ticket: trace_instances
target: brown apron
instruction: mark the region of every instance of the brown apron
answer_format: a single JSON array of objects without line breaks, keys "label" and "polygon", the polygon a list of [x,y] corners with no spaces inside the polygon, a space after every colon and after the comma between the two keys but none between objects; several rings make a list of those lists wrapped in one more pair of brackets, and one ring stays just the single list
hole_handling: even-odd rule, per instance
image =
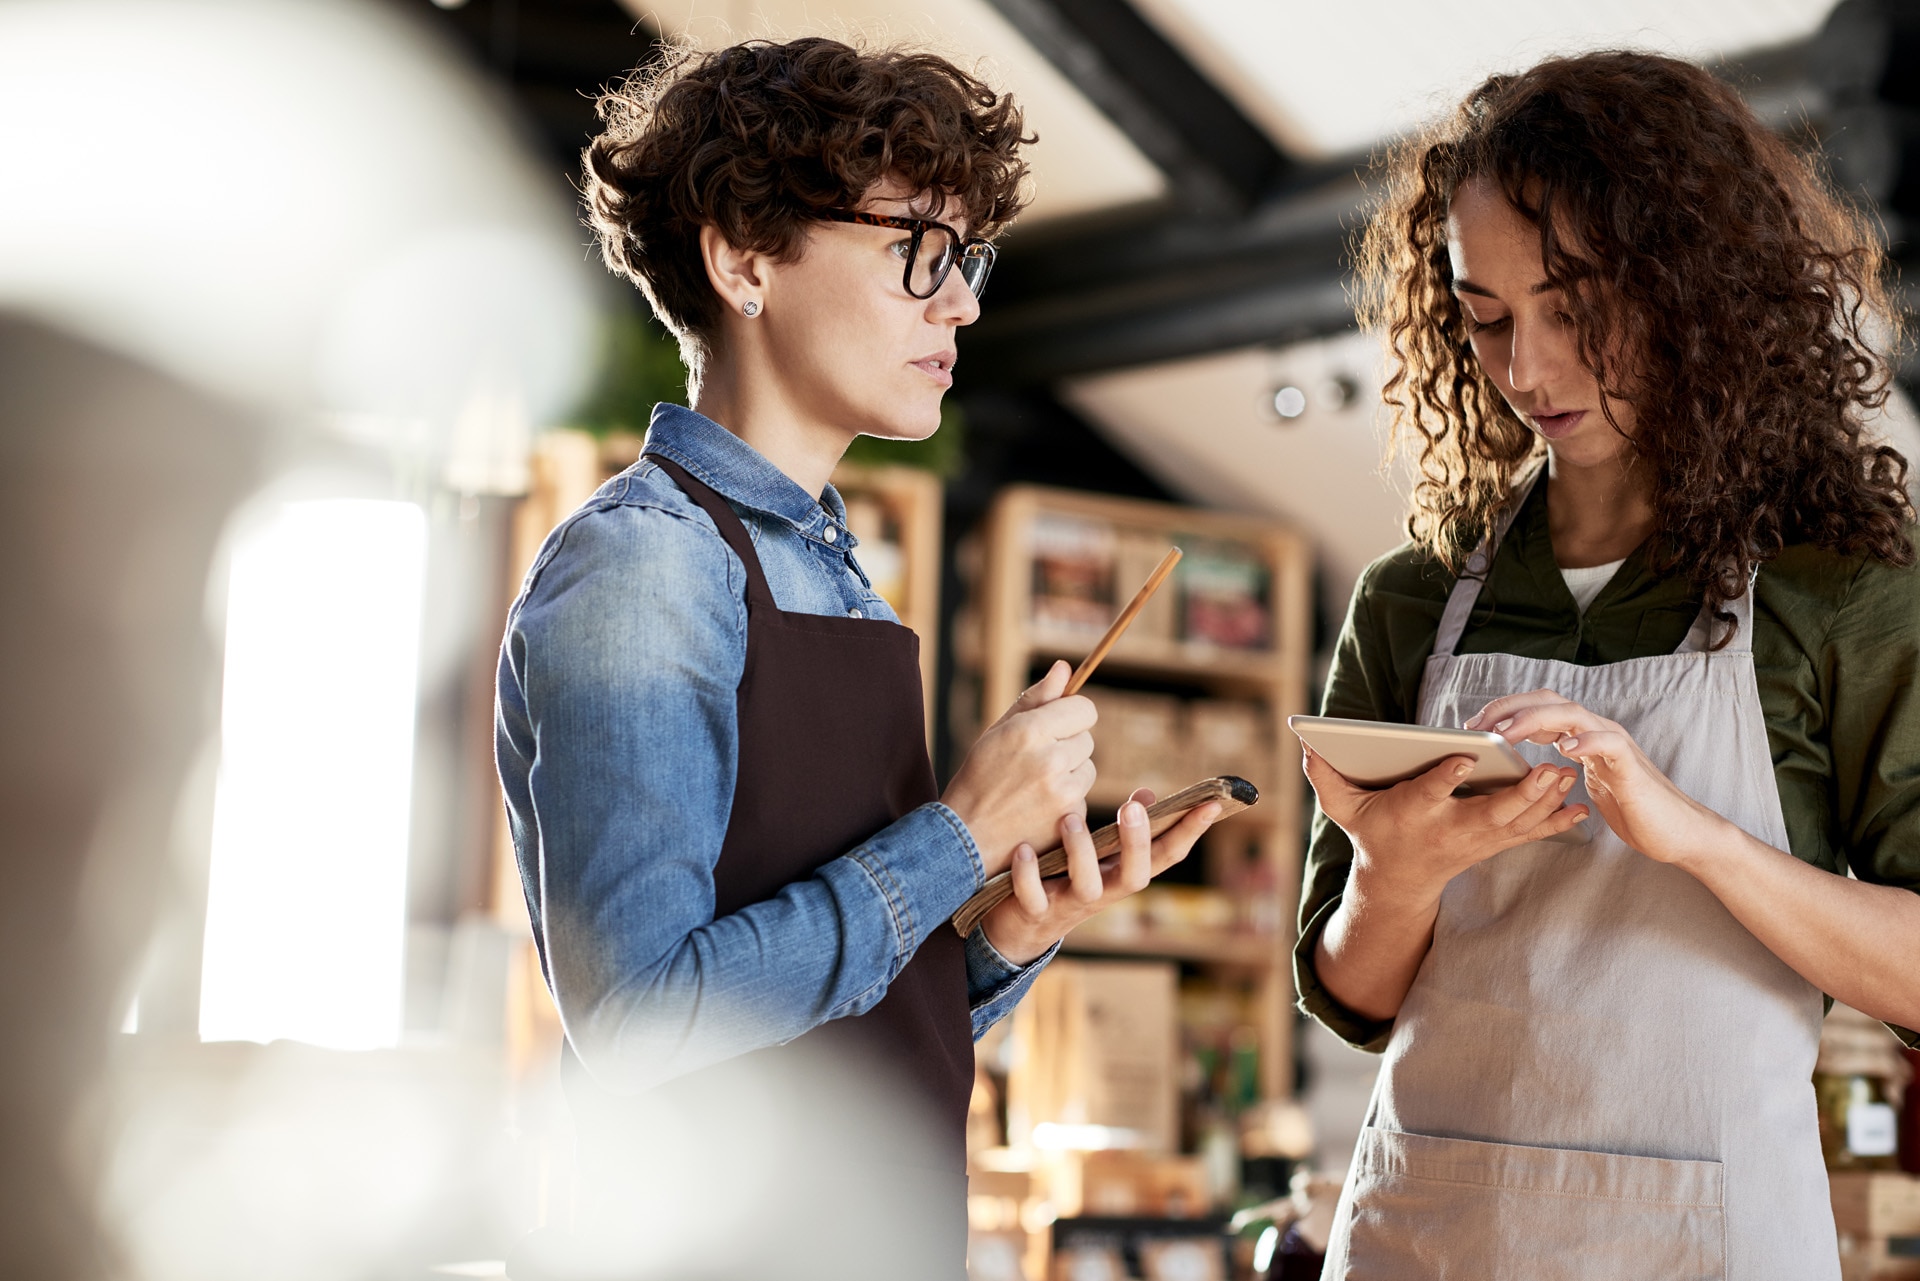
[{"label": "brown apron", "polygon": [[[568,1051],[567,1093],[576,1116],[585,1199],[597,1215],[670,1218],[646,1230],[688,1236],[687,1247],[626,1275],[960,1279],[965,1255],[965,1122],[974,1069],[964,944],[950,929],[930,928],[922,945],[866,1014],[825,1022],[791,1042],[743,1056],[631,1099],[618,1099],[595,1084]],[[728,502],[669,458],[648,454],[710,516],[747,571],[748,628],[745,663],[737,694],[738,766],[729,823],[714,874],[716,919],[773,897],[939,795],[926,749],[917,635],[895,622],[783,612],[776,604],[747,530]],[[658,1165],[686,1164],[688,1189]],[[630,1172],[653,1161],[643,1192]]]}]

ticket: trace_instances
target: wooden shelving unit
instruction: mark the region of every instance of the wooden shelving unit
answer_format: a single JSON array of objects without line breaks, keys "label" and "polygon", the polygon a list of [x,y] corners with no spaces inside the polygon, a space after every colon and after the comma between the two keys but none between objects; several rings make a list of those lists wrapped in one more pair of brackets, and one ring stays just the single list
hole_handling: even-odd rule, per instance
[{"label": "wooden shelving unit", "polygon": [[[973,599],[960,620],[955,652],[978,694],[978,725],[996,718],[1049,660],[1082,658],[1099,631],[1035,621],[1033,535],[1037,521],[1060,517],[1105,523],[1137,540],[1144,536],[1160,546],[1191,540],[1249,548],[1266,570],[1269,627],[1263,646],[1244,648],[1151,634],[1138,627],[1121,640],[1087,691],[1100,704],[1102,680],[1190,691],[1201,697],[1257,704],[1262,710],[1266,756],[1238,770],[1186,768],[1186,762],[1167,763],[1175,787],[1214,772],[1241,772],[1263,787],[1261,805],[1216,827],[1209,844],[1248,852],[1264,864],[1271,902],[1260,905],[1265,932],[1240,929],[1095,928],[1097,921],[1067,939],[1067,950],[1089,956],[1173,959],[1217,971],[1222,979],[1251,983],[1257,1015],[1263,1097],[1278,1101],[1291,1095],[1293,999],[1290,960],[1304,818],[1302,788],[1287,762],[1285,717],[1306,709],[1310,648],[1310,557],[1300,536],[1271,520],[1055,489],[1018,487],[1003,492],[988,516],[972,566]],[[1137,780],[1103,777],[1091,802],[1112,804]],[[1114,594],[1122,603],[1138,583],[1115,581]]]}]

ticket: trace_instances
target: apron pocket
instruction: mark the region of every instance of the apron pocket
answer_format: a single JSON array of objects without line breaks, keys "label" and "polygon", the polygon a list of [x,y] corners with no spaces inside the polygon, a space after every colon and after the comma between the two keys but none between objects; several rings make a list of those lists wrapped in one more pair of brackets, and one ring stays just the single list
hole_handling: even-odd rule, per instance
[{"label": "apron pocket", "polygon": [[1345,1278],[1354,1281],[1419,1278],[1495,1281],[1613,1281],[1623,1277],[1657,1277],[1665,1281],[1725,1281],[1725,1239],[1720,1162],[1663,1159],[1433,1137],[1368,1127],[1363,1132],[1353,1160]]}]

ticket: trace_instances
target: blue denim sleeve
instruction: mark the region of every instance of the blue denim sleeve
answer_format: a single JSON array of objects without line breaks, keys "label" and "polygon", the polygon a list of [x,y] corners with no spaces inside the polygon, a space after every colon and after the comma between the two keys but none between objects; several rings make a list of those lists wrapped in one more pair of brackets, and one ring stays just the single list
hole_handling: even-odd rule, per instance
[{"label": "blue denim sleeve", "polygon": [[1058,941],[1040,957],[1025,966],[1019,966],[1005,958],[986,937],[983,927],[976,927],[965,943],[965,952],[969,984],[973,1036],[976,1041],[997,1022],[1008,1014],[1025,994],[1040,971],[1060,949]]},{"label": "blue denim sleeve", "polygon": [[736,755],[735,698],[745,654],[744,569],[709,524],[657,507],[606,502],[573,518],[551,541],[510,621],[502,662],[497,735],[502,775],[543,960],[569,1038],[591,1073],[611,1089],[641,1090],[730,1057],[790,1040],[822,1022],[871,1009],[932,929],[939,929],[983,880],[979,854],[962,820],[942,803],[925,804],[769,900],[716,920],[713,875],[732,804]]}]

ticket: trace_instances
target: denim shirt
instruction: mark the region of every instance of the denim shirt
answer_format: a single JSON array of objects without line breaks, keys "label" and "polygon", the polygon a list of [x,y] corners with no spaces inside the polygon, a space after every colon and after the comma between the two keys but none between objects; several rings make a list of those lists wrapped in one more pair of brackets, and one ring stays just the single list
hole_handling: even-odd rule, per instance
[{"label": "denim shirt", "polygon": [[[712,521],[649,456],[666,455],[721,494],[742,518],[782,611],[899,621],[859,567],[841,498],[830,485],[818,501],[737,436],[686,407],[657,406],[641,459],[602,488],[548,536],[509,615],[497,678],[496,753],[518,862],[544,970],[570,1040],[590,1071],[610,1089],[639,1090],[754,1050],[789,1041],[821,1023],[872,1009],[919,947],[986,879],[968,828],[944,803],[924,804],[772,898],[716,920],[713,876],[732,807],[737,757],[736,695],[747,648],[746,571]],[[1023,968],[1004,959],[976,928],[965,948],[975,1038],[1011,1009],[1049,956]],[[822,743],[793,745],[796,751],[832,751]]]}]

